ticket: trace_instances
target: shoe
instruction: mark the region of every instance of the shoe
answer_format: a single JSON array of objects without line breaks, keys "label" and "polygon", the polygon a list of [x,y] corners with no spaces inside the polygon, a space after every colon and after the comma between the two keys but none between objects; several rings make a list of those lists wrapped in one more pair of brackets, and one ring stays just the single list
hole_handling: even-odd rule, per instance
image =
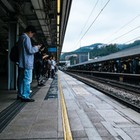
[{"label": "shoe", "polygon": [[41,80],[40,83],[44,83],[45,81],[46,80]]},{"label": "shoe", "polygon": [[29,98],[25,99],[21,98],[21,101],[24,102],[34,102],[36,100]]},{"label": "shoe", "polygon": [[38,86],[46,86],[42,83],[39,83]]},{"label": "shoe", "polygon": [[17,95],[17,100],[20,100],[21,98],[21,97]]},{"label": "shoe", "polygon": [[30,93],[32,93],[32,90],[30,90]]}]

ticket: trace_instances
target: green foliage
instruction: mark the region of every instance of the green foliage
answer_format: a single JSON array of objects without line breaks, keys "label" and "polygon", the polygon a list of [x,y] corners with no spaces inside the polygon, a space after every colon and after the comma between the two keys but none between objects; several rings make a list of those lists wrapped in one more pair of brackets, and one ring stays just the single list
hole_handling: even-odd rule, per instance
[{"label": "green foliage", "polygon": [[100,48],[96,48],[92,51],[90,53],[90,58],[92,59],[96,57],[108,55],[112,53],[118,52],[119,50],[120,49],[116,47],[116,44],[111,44]]},{"label": "green foliage", "polygon": [[140,40],[136,40],[135,42],[128,44],[111,44],[107,45],[100,43],[93,44],[88,46],[80,47],[80,48],[76,50],[71,52],[65,53],[62,55],[61,55],[60,59],[61,61],[65,61],[66,56],[75,54],[86,53],[90,53],[90,59],[92,59],[96,57],[108,55],[112,53],[113,53],[129,48],[134,47],[140,45]]}]

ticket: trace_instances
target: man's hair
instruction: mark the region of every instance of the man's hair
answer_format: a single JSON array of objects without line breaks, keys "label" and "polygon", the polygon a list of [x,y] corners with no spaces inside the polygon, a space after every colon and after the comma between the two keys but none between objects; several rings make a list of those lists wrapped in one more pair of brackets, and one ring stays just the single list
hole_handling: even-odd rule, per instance
[{"label": "man's hair", "polygon": [[29,32],[36,33],[36,30],[34,26],[30,25],[26,27],[25,32]]}]

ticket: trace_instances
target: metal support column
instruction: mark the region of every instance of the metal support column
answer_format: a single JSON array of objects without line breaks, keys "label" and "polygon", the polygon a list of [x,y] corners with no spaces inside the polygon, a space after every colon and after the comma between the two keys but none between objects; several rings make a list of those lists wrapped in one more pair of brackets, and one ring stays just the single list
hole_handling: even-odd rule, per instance
[{"label": "metal support column", "polygon": [[9,38],[8,51],[9,49],[8,54],[8,87],[9,91],[11,89],[16,89],[17,87],[17,67],[14,63],[10,61],[9,56],[12,46],[13,47],[17,40],[17,35],[19,32],[19,24],[16,22],[13,22],[9,23]]}]

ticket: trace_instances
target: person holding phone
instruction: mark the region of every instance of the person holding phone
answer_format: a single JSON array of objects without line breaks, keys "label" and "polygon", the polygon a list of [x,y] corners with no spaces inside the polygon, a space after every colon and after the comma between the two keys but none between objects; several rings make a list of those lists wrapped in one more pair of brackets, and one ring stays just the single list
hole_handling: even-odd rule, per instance
[{"label": "person holding phone", "polygon": [[21,42],[18,47],[19,51],[19,67],[18,84],[18,92],[17,99],[19,99],[24,102],[33,102],[34,100],[35,99],[31,99],[30,94],[30,84],[32,80],[32,73],[34,61],[34,54],[39,51],[39,50],[41,46],[42,45],[32,46],[31,41],[31,39],[36,32],[34,26],[28,26],[25,30],[25,31],[21,36],[19,39],[19,42]]}]

